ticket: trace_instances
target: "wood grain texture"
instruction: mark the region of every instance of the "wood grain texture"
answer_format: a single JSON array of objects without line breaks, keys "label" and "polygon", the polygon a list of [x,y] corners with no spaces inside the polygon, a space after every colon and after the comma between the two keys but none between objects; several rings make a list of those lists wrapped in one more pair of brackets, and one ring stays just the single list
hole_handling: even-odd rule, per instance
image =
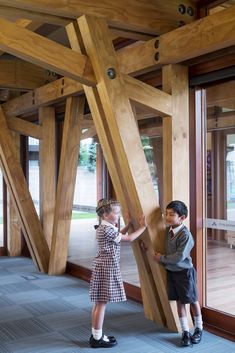
[{"label": "wood grain texture", "polygon": [[68,48],[28,30],[2,18],[0,18],[0,49],[29,62],[56,72],[63,76],[67,76],[74,79],[90,85],[95,84],[91,72],[86,78],[84,74],[87,63],[87,57],[75,52]]},{"label": "wood grain texture", "polygon": [[81,130],[81,124],[84,112],[84,97],[72,97],[67,99],[63,131],[62,143],[60,159],[59,172],[57,185],[56,200],[54,216],[53,230],[51,246],[51,250],[49,266],[49,274],[61,274],[65,272],[68,247],[68,243],[71,219],[73,202],[74,191],[77,166],[79,153]]},{"label": "wood grain texture", "polygon": [[16,207],[27,244],[32,257],[38,267],[42,271],[47,272],[49,259],[49,251],[33,202],[21,167],[19,161],[12,138],[8,129],[4,113],[0,106],[0,122],[1,126],[0,133],[0,155],[2,162],[4,177],[9,191]]},{"label": "wood grain texture", "polygon": [[[118,1],[114,0],[105,1],[87,0],[72,1],[66,0],[57,0],[56,5],[49,0],[11,0],[11,3],[7,0],[0,0],[0,4],[15,8],[33,11],[52,15],[61,16],[66,18],[75,19],[84,14],[91,16],[95,16],[98,18],[106,18],[111,26],[118,28],[145,33],[151,33],[156,35],[160,33],[164,33],[178,27],[178,21],[183,20],[186,24],[191,22],[196,18],[195,10],[193,16],[183,15],[178,11],[178,1],[174,0],[167,0],[163,2],[160,0],[153,0],[150,2],[144,2],[140,0],[130,0],[127,2],[123,0]],[[184,0],[185,7],[190,6],[195,9],[194,1]]]}]

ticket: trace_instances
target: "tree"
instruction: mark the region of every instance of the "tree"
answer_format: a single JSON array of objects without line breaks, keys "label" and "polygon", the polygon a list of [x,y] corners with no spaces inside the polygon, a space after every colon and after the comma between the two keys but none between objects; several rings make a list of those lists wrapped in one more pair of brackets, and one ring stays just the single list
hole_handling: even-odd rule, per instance
[{"label": "tree", "polygon": [[96,168],[96,144],[93,140],[89,146],[88,152],[88,156],[87,167],[90,172],[94,172]]}]

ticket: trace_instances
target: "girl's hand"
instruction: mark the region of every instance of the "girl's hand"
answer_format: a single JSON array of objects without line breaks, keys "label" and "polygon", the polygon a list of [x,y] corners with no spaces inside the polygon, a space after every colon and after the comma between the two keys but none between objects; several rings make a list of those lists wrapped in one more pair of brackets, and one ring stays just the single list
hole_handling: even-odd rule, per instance
[{"label": "girl's hand", "polygon": [[130,214],[130,213],[128,210],[127,213],[125,215],[125,221],[126,225],[130,225],[129,226],[132,224],[132,220]]}]

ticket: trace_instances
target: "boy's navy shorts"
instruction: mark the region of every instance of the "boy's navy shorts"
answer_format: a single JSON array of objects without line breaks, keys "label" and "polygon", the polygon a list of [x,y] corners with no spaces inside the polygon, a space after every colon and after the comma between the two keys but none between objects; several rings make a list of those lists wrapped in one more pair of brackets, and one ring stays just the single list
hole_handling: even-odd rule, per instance
[{"label": "boy's navy shorts", "polygon": [[179,271],[171,271],[167,270],[167,279],[168,295],[168,299],[170,300],[174,300],[179,301],[184,304],[194,303],[198,300],[197,281],[197,276],[196,271],[193,266],[192,268]]}]

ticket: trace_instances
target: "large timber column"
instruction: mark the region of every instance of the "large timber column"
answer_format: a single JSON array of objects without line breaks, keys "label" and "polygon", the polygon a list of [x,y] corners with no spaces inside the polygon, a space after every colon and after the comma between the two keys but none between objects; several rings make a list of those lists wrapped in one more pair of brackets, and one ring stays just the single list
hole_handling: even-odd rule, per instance
[{"label": "large timber column", "polygon": [[66,102],[66,108],[64,121],[62,143],[57,188],[53,230],[49,268],[49,274],[61,274],[65,272],[67,259],[68,247],[73,201],[75,183],[80,142],[82,121],[84,112],[84,97],[69,97]]},{"label": "large timber column", "polygon": [[163,68],[163,90],[172,95],[172,117],[167,117],[163,119],[163,170],[164,190],[163,194],[164,200],[164,206],[174,199],[182,200],[189,208],[189,97],[188,74],[188,68],[184,65],[168,65]]},{"label": "large timber column", "polygon": [[53,227],[54,215],[55,204],[56,182],[56,164],[55,155],[56,157],[55,148],[55,111],[54,107],[40,107],[39,110],[39,121],[42,127],[42,140],[40,140],[39,148],[40,172],[40,211],[41,221],[43,228],[44,234],[48,244],[49,250],[51,247],[51,243]]},{"label": "large timber column", "polygon": [[0,133],[0,156],[5,180],[15,206],[17,210],[25,238],[31,255],[38,267],[42,271],[47,272],[49,259],[49,251],[42,229],[40,222],[38,217],[21,167],[19,161],[13,140],[8,129],[5,114],[0,106],[0,122],[1,126]]},{"label": "large timber column", "polygon": [[[7,192],[7,209],[8,213],[7,220],[8,218],[7,225],[7,252],[8,256],[20,256],[21,254],[22,239],[21,234],[21,227],[17,210],[16,209],[13,202],[12,197],[8,191]],[[12,131],[11,133],[15,143],[16,151],[17,158],[20,159],[20,135]]]},{"label": "large timber column", "polygon": [[[189,198],[190,193],[189,184],[189,103],[189,95],[188,72],[188,67],[178,64],[163,67],[163,90],[172,95],[172,116],[163,118],[163,178],[164,182],[163,187],[163,195],[164,209],[171,200],[182,200],[190,209]],[[187,306],[188,315],[188,319],[192,327],[191,316],[189,310],[189,306]],[[184,223],[189,227],[189,215]],[[172,302],[172,306],[176,303]]]},{"label": "large timber column", "polygon": [[138,129],[132,110],[125,86],[124,76],[120,73],[116,56],[105,20],[91,18],[83,16],[78,21],[85,47],[93,67],[97,81],[97,91],[90,87],[84,87],[89,104],[111,177],[118,197],[124,209],[128,208],[134,220],[134,228],[137,228],[137,218],[142,212],[147,216],[149,233],[145,232],[144,238],[149,248],[147,255],[140,250],[140,245],[138,240],[133,243],[133,248],[139,271],[142,289],[144,289],[144,306],[157,322],[165,324],[173,330],[177,330],[176,320],[167,297],[164,276],[159,265],[152,260],[152,240],[158,238],[161,244],[164,228],[160,208],[154,190],[149,169],[142,147]]}]

